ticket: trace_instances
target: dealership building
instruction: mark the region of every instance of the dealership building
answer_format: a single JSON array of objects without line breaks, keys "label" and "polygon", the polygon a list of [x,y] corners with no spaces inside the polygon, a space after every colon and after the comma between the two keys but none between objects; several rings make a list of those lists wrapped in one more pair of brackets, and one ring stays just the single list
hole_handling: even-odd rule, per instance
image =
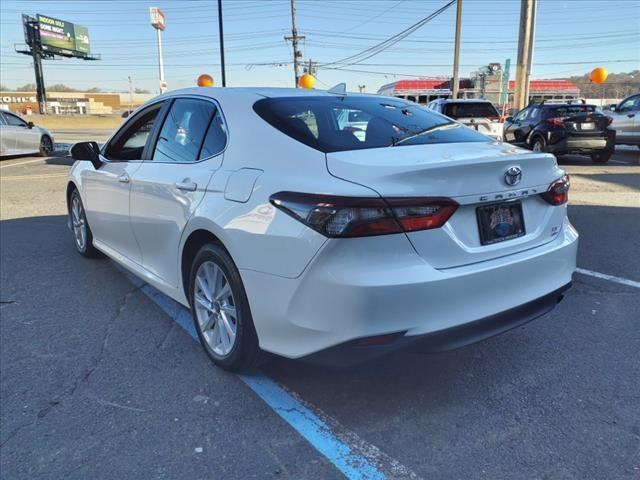
[{"label": "dealership building", "polygon": [[[154,96],[153,94],[139,94],[117,93],[63,92],[47,92],[47,113],[59,115],[106,115],[123,112],[140,105]],[[27,115],[38,112],[38,104],[35,92],[1,91],[0,96],[0,109],[7,110],[23,115]]]},{"label": "dealership building", "polygon": [[[459,83],[459,98],[480,98],[488,100],[495,104],[512,104],[515,87],[515,83],[513,80],[506,82],[501,64],[497,63],[491,63],[474,72],[467,78],[461,79]],[[384,85],[378,90],[378,94],[398,97],[410,100],[421,104],[425,104],[437,98],[449,98],[452,94],[450,77],[441,77],[439,78],[424,78],[412,80],[400,80]],[[571,100],[580,98],[580,91],[574,83],[563,79],[551,79],[547,80],[531,80],[529,90],[529,101],[556,100]]]}]

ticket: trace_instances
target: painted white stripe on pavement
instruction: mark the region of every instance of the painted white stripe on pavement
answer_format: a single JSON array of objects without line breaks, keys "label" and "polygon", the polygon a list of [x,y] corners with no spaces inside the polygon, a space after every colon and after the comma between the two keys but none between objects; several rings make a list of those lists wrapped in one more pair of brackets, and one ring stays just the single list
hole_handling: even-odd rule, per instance
[{"label": "painted white stripe on pavement", "polygon": [[[298,395],[286,389],[259,371],[248,374],[238,374],[239,378],[250,388],[270,407],[350,480],[365,480],[420,479],[415,473],[386,455],[373,445],[367,443],[356,434],[349,431],[323,412],[300,399]],[[128,279],[190,335],[195,341],[199,342],[190,312],[184,307],[124,269],[116,265]]]},{"label": "painted white stripe on pavement", "polygon": [[44,158],[40,158],[40,159],[27,160],[25,161],[14,163],[9,164],[0,166],[0,169],[3,169],[11,167],[24,165],[34,163],[44,163],[45,159]]},{"label": "painted white stripe on pavement", "polygon": [[580,268],[576,268],[576,272],[581,274],[590,276],[609,281],[636,288],[640,288],[640,282],[624,278],[593,271],[585,269]]}]

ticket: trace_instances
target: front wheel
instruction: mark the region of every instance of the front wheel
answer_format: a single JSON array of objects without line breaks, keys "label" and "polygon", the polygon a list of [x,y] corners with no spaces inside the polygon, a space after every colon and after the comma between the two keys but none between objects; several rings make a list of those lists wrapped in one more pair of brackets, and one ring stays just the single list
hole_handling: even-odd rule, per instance
[{"label": "front wheel", "polygon": [[537,137],[534,141],[532,145],[532,150],[535,152],[544,152],[545,150],[545,141],[541,137]]},{"label": "front wheel", "polygon": [[215,364],[227,370],[234,371],[248,369],[256,365],[260,356],[258,341],[245,291],[238,271],[229,255],[221,246],[211,243],[203,246],[197,254],[191,268],[190,283],[190,301],[195,327],[202,346]]},{"label": "front wheel", "polygon": [[69,205],[69,223],[73,232],[76,249],[80,254],[88,258],[100,258],[105,256],[93,246],[93,238],[91,230],[87,222],[84,208],[78,191],[74,190],[71,195]]},{"label": "front wheel", "polygon": [[595,152],[591,154],[591,158],[594,163],[599,164],[603,164],[607,163],[612,155],[612,151],[603,151],[599,152]]},{"label": "front wheel", "polygon": [[47,157],[50,156],[54,149],[53,143],[50,137],[44,134],[41,138],[39,150],[39,155],[43,157]]}]

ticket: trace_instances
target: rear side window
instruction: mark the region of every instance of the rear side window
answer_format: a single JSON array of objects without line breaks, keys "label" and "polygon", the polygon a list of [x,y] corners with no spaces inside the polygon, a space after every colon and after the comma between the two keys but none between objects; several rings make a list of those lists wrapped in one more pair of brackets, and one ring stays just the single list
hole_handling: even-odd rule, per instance
[{"label": "rear side window", "polygon": [[451,118],[457,119],[460,118],[482,118],[493,117],[498,118],[499,114],[492,104],[485,102],[461,102],[459,103],[449,103],[445,104],[443,113]]},{"label": "rear side window", "polygon": [[212,119],[206,134],[199,157],[199,159],[203,159],[211,157],[218,154],[224,150],[227,140],[227,135],[226,128],[219,110],[217,109]]},{"label": "rear side window", "polygon": [[215,106],[211,102],[187,98],[180,98],[174,101],[167,115],[159,135],[152,157],[153,161],[177,163],[190,163],[197,160],[208,128],[216,110]]},{"label": "rear side window", "polygon": [[560,106],[547,109],[545,117],[548,118],[554,117],[559,118],[564,118],[586,113],[591,113],[595,112],[595,107],[591,105],[567,105],[565,106]]},{"label": "rear side window", "polygon": [[6,125],[6,123],[4,115],[0,112],[0,125]]},{"label": "rear side window", "polygon": [[311,147],[326,153],[331,152],[385,147],[395,145],[401,146],[421,144],[467,142],[487,142],[486,137],[434,113],[423,107],[401,100],[382,97],[367,97],[302,96],[298,97],[265,98],[254,103],[255,112],[272,126],[292,138]]}]

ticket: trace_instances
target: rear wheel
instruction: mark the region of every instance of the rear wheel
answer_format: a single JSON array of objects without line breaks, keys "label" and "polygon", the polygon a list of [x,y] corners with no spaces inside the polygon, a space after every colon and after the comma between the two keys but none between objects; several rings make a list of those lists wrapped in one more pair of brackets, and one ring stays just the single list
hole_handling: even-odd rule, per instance
[{"label": "rear wheel", "polygon": [[50,156],[53,151],[53,143],[50,137],[44,134],[41,138],[39,150],[39,155],[43,157],[47,157]]},{"label": "rear wheel", "polygon": [[229,255],[221,246],[214,244],[205,244],[197,254],[191,268],[190,283],[190,301],[194,323],[200,341],[207,354],[219,366],[227,370],[234,371],[248,369],[257,364],[260,356],[258,341],[245,291],[238,271]]},{"label": "rear wheel", "polygon": [[76,249],[82,255],[89,258],[100,258],[105,256],[93,246],[93,238],[91,230],[87,222],[84,208],[78,191],[74,190],[71,195],[69,205],[69,221],[73,232]]},{"label": "rear wheel", "polygon": [[607,163],[612,155],[612,151],[602,151],[598,152],[595,152],[591,154],[591,158],[594,163],[599,164],[603,164]]},{"label": "rear wheel", "polygon": [[532,150],[535,152],[544,152],[545,150],[546,145],[545,140],[541,137],[536,137],[533,142],[532,146]]}]

